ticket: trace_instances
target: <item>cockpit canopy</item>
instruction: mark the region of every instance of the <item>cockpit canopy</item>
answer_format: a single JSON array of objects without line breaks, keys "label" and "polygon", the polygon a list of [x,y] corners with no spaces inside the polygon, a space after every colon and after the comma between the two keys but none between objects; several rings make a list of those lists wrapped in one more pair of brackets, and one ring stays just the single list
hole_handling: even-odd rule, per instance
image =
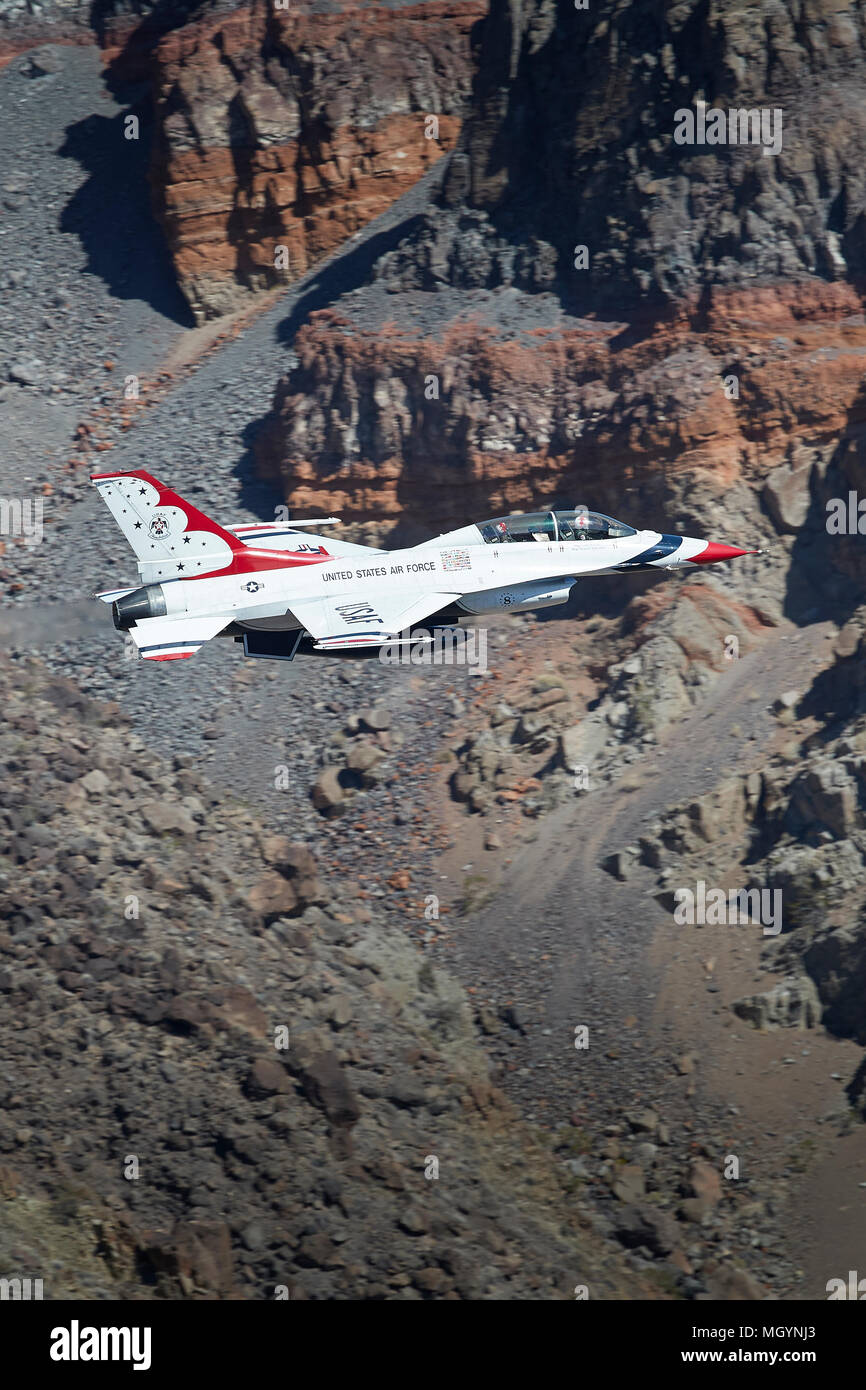
[{"label": "cockpit canopy", "polygon": [[637,534],[635,529],[608,516],[579,507],[513,515],[478,523],[478,528],[484,540],[489,543],[538,541],[545,542],[616,539]]}]

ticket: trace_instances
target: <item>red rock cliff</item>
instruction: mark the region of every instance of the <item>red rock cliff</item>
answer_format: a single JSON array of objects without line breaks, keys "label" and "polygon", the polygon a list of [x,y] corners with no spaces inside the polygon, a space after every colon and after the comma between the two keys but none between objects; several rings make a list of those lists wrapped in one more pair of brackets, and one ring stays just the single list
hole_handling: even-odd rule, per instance
[{"label": "red rock cliff", "polygon": [[[481,26],[471,106],[437,200],[398,248],[380,259],[367,308],[354,295],[346,322],[315,318],[296,342],[300,362],[278,387],[272,416],[258,441],[259,468],[294,505],[334,509],[381,530],[402,520],[409,535],[551,500],[587,501],[627,515],[638,505],[644,519],[724,522],[756,543],[776,532],[799,547],[825,529],[824,501],[862,478],[862,454],[848,444],[862,433],[866,347],[862,295],[866,262],[866,187],[861,174],[866,121],[866,28],[861,7],[846,0],[804,0],[795,10],[774,0],[693,0],[661,9],[629,0],[579,11],[562,0],[493,0]],[[781,112],[779,148],[748,143],[689,145],[674,140],[678,112],[705,104],[720,110],[762,108]],[[402,324],[435,320],[436,332],[368,331],[376,310]],[[852,538],[812,568],[856,572]]]},{"label": "red rock cliff", "polygon": [[279,383],[273,411],[257,442],[260,468],[298,508],[335,509],[354,522],[377,523],[382,535],[401,518],[423,535],[480,516],[528,508],[544,500],[587,500],[616,512],[636,503],[657,505],[666,491],[694,513],[697,494],[721,500],[740,483],[770,489],[765,500],[781,530],[794,530],[808,497],[813,466],[823,473],[859,399],[866,361],[866,327],[854,292],[842,285],[816,286],[794,298],[772,290],[758,293],[717,292],[699,336],[686,313],[623,347],[620,323],[559,326],[514,335],[481,323],[452,322],[439,337],[414,336],[393,326],[367,332],[328,310],[315,316],[295,340],[300,364]]},{"label": "red rock cliff", "polygon": [[470,85],[469,29],[485,10],[482,0],[440,0],[400,8],[350,7],[335,13],[310,13],[295,5],[280,11],[264,0],[254,0],[232,12],[209,14],[164,36],[155,49],[153,66],[158,131],[152,173],[155,203],[173,255],[179,281],[198,320],[239,308],[250,293],[294,280],[385,209],[455,143]]}]

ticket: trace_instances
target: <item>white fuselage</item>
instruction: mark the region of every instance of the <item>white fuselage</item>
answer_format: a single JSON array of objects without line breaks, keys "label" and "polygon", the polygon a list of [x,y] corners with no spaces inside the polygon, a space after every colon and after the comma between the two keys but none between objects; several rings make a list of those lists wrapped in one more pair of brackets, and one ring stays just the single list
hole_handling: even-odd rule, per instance
[{"label": "white fuselage", "polygon": [[[307,633],[315,651],[345,653],[415,640],[415,624],[430,619],[437,628],[469,615],[508,610],[517,612],[566,604],[573,584],[585,576],[635,570],[672,569],[686,562],[702,565],[747,554],[742,548],[653,531],[640,531],[583,505],[512,514],[461,527],[416,546],[388,552],[310,533],[305,522],[246,523],[226,528],[145,470],[92,474],[93,482],[136,556],[141,587],[107,591],[96,596],[111,606],[115,629],[127,633],[145,660],[186,660],[215,636],[242,638],[246,655],[291,660]],[[292,646],[267,636],[272,629],[298,632]]]},{"label": "white fuselage", "polygon": [[[244,622],[286,616],[290,626],[292,601],[323,597],[341,597],[375,606],[377,597],[399,595],[408,607],[414,597],[432,593],[471,595],[530,582],[609,572],[651,548],[662,538],[659,532],[643,531],[618,539],[521,543],[485,543],[473,525],[404,550],[343,554],[300,566],[259,571],[255,573],[172,580],[162,585],[170,615],[225,613],[227,621]],[[667,557],[663,567],[668,568],[687,556]]]}]

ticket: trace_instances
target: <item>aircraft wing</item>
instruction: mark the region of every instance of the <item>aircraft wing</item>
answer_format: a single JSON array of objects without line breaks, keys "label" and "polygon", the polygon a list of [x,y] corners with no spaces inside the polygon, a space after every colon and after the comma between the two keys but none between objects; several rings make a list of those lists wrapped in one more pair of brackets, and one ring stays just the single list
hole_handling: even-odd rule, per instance
[{"label": "aircraft wing", "polygon": [[224,615],[201,617],[183,615],[178,617],[171,617],[143,619],[130,628],[128,633],[138,648],[143,659],[159,661],[176,660],[193,657],[201,646],[215,636],[231,622],[231,618]]},{"label": "aircraft wing", "polygon": [[376,596],[373,600],[362,600],[344,593],[306,599],[292,603],[291,612],[315,640],[315,649],[321,651],[350,649],[384,645],[403,632],[463,596],[461,592],[448,593],[430,592],[406,605],[405,595]]}]

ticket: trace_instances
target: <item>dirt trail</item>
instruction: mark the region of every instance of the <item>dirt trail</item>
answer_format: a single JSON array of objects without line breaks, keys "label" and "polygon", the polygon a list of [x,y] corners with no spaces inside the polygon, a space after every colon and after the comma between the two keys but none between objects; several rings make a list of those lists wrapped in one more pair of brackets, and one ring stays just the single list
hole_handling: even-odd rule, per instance
[{"label": "dirt trail", "polygon": [[[652,896],[656,874],[641,867],[621,883],[599,866],[603,856],[633,843],[657,812],[704,792],[725,777],[760,765],[789,735],[771,711],[772,700],[789,688],[802,689],[829,657],[829,623],[799,631],[787,625],[722,673],[690,715],[667,733],[653,756],[630,766],[618,781],[574,800],[546,817],[534,840],[515,850],[494,902],[460,928],[453,966],[482,998],[514,999],[521,1007],[525,1032],[503,1084],[527,1111],[547,1123],[590,1112],[611,1119],[626,1105],[651,1104],[666,1118],[700,1133],[704,1116],[729,1116],[727,1140],[749,1176],[768,1177],[789,1202],[784,1252],[803,1269],[803,1281],[789,1296],[822,1298],[827,1278],[857,1267],[856,1251],[866,1249],[866,1190],[859,1188],[866,1148],[859,1133],[839,1143],[826,1119],[844,1113],[843,1081],[855,1068],[860,1050],[820,1031],[759,1034],[735,1018],[730,1002],[776,981],[759,963],[765,940],[759,927],[678,927]],[[575,1054],[573,1031],[582,1022],[590,1026],[590,1053]],[[674,1061],[688,1052],[695,1058],[694,1074],[679,1075]],[[709,860],[705,878],[729,886]]]},{"label": "dirt trail", "polygon": [[[745,771],[755,763],[755,750],[765,748],[778,729],[769,705],[783,690],[802,684],[810,658],[823,659],[829,624],[797,632],[792,626],[780,631],[723,673],[688,717],[669,730],[652,757],[630,766],[623,779],[598,789],[558,809],[543,820],[536,839],[521,849],[508,870],[497,903],[473,921],[463,940],[462,953],[469,966],[482,972],[494,941],[502,950],[504,930],[517,935],[542,921],[545,930],[557,929],[558,949],[589,966],[594,951],[625,945],[632,954],[635,946],[647,941],[646,924],[648,912],[664,916],[647,895],[653,876],[642,872],[622,885],[599,867],[599,856],[632,843],[649,817],[667,806],[699,794],[739,767]],[[575,980],[561,971],[558,985],[545,1002],[546,1017],[563,1021],[574,1000]],[[574,931],[570,913],[580,913],[580,934]]]}]

